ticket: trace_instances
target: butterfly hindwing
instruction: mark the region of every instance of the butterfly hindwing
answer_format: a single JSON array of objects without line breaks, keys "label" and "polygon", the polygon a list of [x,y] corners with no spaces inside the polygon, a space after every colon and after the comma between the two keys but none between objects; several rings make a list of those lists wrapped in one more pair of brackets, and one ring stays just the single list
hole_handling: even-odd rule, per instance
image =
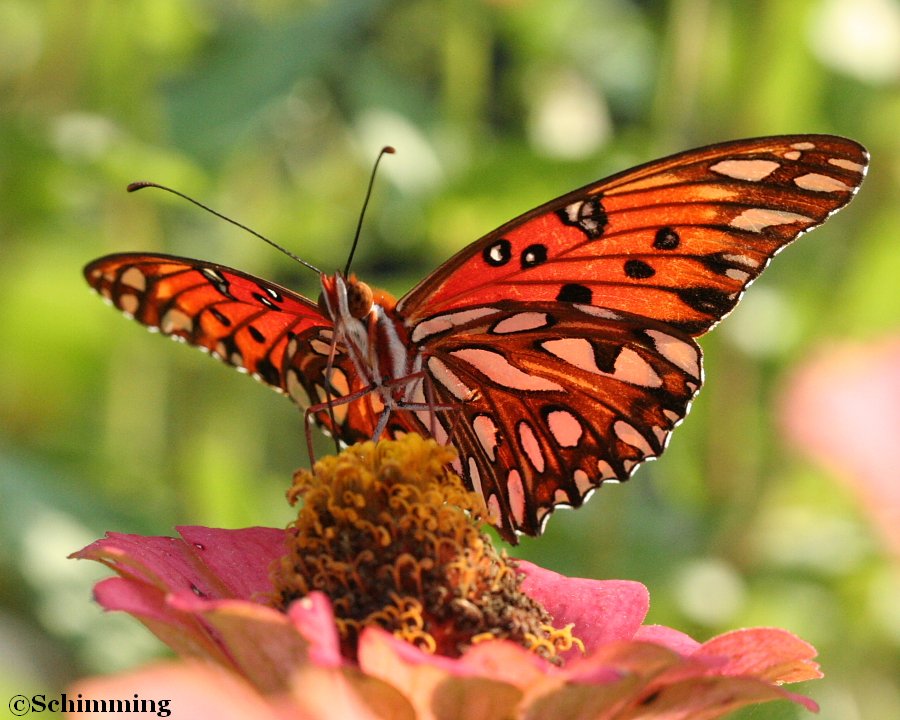
[{"label": "butterfly hindwing", "polygon": [[[653,321],[588,305],[545,302],[501,301],[448,318],[437,316],[419,325],[435,333],[428,338],[429,355],[426,363],[437,406],[459,406],[458,412],[437,414],[441,432],[460,452],[459,469],[483,495],[508,538],[515,530],[537,535],[544,517],[556,504],[580,505],[586,494],[605,480],[626,480],[636,465],[661,453],[672,428],[681,420],[702,381],[700,349],[691,337]],[[420,412],[422,424],[429,422],[428,412]]]},{"label": "butterfly hindwing", "polygon": [[705,332],[733,308],[746,286],[757,277],[775,253],[801,234],[818,225],[850,200],[863,178],[868,159],[865,149],[849,139],[822,135],[795,135],[736,141],[688,151],[632,169],[578,189],[514,219],[458,253],[401,300],[397,309],[413,324],[424,317],[490,301],[498,296],[531,301],[575,302],[627,312],[674,326],[695,336]]}]

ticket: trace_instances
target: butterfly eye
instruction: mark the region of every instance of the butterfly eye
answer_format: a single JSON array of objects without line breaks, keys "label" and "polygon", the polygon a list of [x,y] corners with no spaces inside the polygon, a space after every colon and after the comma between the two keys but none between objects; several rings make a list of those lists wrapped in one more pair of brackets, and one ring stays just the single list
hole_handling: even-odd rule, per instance
[{"label": "butterfly eye", "polygon": [[351,316],[357,319],[362,319],[369,315],[373,306],[374,298],[372,289],[366,284],[358,280],[354,276],[348,279],[347,288],[347,299],[348,309]]}]

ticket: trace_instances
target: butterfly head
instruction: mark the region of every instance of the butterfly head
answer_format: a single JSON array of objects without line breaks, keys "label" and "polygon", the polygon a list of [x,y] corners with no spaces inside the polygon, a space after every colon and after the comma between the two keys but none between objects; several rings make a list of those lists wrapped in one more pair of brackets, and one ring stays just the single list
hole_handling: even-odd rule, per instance
[{"label": "butterfly head", "polygon": [[345,278],[340,272],[332,276],[321,275],[322,290],[318,299],[319,310],[333,321],[339,317],[351,317],[358,320],[364,320],[371,314],[375,305],[387,310],[393,309],[397,303],[396,298],[385,290],[372,288],[352,274]]},{"label": "butterfly head", "polygon": [[372,311],[374,303],[374,293],[370,286],[359,280],[352,274],[345,278],[340,272],[331,276],[321,275],[322,290],[318,300],[319,307],[323,314],[335,320],[339,318],[352,318],[358,320],[364,320]]}]

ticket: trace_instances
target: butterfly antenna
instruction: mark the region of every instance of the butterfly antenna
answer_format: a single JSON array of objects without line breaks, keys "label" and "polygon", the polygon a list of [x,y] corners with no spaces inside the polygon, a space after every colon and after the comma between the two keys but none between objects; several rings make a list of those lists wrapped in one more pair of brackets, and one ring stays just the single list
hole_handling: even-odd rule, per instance
[{"label": "butterfly antenna", "polygon": [[282,246],[249,227],[215,210],[201,202],[177,190],[161,184],[149,181],[140,181],[131,183],[127,187],[127,192],[134,192],[148,187],[163,190],[184,199],[223,220],[250,233],[302,265],[321,275],[321,271],[313,265]]},{"label": "butterfly antenna", "polygon": [[377,170],[381,160],[385,154],[393,154],[397,151],[391,146],[384,146],[380,151],[373,166],[368,185],[363,205],[359,217],[354,238],[344,272],[345,277],[349,274],[350,267],[358,244],[362,225],[366,210],[370,199]]}]

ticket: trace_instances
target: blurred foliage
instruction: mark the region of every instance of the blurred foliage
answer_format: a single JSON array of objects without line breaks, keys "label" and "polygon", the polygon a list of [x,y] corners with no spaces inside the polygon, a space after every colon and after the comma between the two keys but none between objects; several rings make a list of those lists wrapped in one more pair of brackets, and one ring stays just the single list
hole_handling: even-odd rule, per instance
[{"label": "blurred foliage", "polygon": [[[90,602],[89,586],[102,573],[64,557],[109,530],[170,535],[174,525],[283,525],[290,515],[282,496],[294,468],[308,461],[297,411],[289,403],[197,353],[167,345],[101,306],[79,275],[83,263],[109,251],[152,250],[219,261],[317,295],[317,278],[244,233],[161,192],[124,193],[125,183],[145,177],[174,186],[237,218],[328,270],[344,263],[372,161],[380,145],[393,144],[400,152],[385,161],[367,217],[356,272],[400,294],[453,252],[516,214],[598,177],[679,149],[737,137],[788,132],[835,132],[861,140],[873,154],[872,171],[855,203],[783,254],[721,329],[705,339],[708,383],[664,458],[642,469],[628,486],[607,488],[578,512],[558,512],[541,540],[525,540],[516,552],[567,574],[638,579],[649,586],[654,603],[650,620],[682,628],[701,638],[749,623],[784,626],[817,645],[827,678],[804,689],[823,704],[822,720],[900,716],[900,587],[897,558],[890,558],[856,501],[835,479],[786,445],[775,418],[785,372],[826,341],[895,334],[900,326],[899,186],[900,182],[900,5],[894,0],[761,1],[497,0],[288,2],[284,0],[85,0],[0,0],[0,327],[3,336],[0,447],[0,688],[12,692],[53,691],[80,675],[122,669],[162,652],[158,643],[129,618],[103,617]],[[764,708],[747,717],[793,717],[793,708]]]}]

